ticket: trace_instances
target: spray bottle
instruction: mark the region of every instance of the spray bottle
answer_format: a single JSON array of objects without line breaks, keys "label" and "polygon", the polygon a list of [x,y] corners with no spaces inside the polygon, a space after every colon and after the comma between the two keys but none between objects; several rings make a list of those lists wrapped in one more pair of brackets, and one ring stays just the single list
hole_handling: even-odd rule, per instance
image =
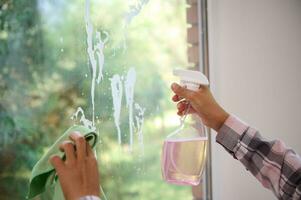
[{"label": "spray bottle", "polygon": [[[180,127],[166,137],[163,147],[162,154],[162,173],[163,179],[169,183],[180,185],[198,185],[200,182],[202,173],[206,162],[207,146],[207,134],[206,129],[202,122],[200,117],[196,114],[188,114],[191,108],[189,101],[185,113],[180,119]],[[201,85],[209,85],[209,82],[205,75],[198,71],[184,70],[174,70],[174,75],[180,77],[180,85],[190,90],[197,91]]]}]

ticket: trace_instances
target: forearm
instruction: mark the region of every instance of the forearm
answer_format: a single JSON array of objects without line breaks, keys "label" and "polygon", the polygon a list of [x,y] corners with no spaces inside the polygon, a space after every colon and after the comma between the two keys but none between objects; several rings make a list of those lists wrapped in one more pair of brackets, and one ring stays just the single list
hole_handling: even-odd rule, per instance
[{"label": "forearm", "polygon": [[237,159],[261,182],[263,186],[273,191],[278,198],[285,199],[299,199],[301,194],[301,158],[290,149],[286,147],[284,143],[278,140],[268,141],[262,138],[257,130],[253,129],[243,122],[232,116],[230,116],[225,122],[218,132],[216,139],[218,143],[225,147],[225,149]]},{"label": "forearm", "polygon": [[78,200],[101,200],[99,197],[95,196],[85,196],[83,197],[82,197]]}]

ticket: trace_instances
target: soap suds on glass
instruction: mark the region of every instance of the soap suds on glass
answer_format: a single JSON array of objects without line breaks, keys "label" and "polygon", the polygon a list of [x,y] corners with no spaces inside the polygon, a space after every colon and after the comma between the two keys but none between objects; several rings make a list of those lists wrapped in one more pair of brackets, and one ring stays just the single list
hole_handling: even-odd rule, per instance
[{"label": "soap suds on glass", "polygon": [[126,104],[129,111],[129,120],[130,138],[130,150],[132,150],[133,144],[133,135],[134,129],[133,113],[134,97],[134,89],[136,81],[136,72],[134,68],[130,68],[127,74],[125,82],[125,88]]},{"label": "soap suds on glass", "polygon": [[127,37],[127,31],[128,27],[135,17],[140,14],[140,13],[142,9],[149,1],[150,0],[128,0],[128,10],[129,11],[125,12],[124,16],[123,33],[124,31],[122,42],[120,46],[114,48],[112,56],[113,58],[115,55],[116,48],[117,49],[123,49],[123,52],[124,54],[127,48],[127,41],[126,43]]},{"label": "soap suds on glass", "polygon": [[120,121],[120,117],[122,100],[123,88],[122,82],[122,78],[118,75],[116,74],[110,79],[111,83],[112,96],[113,100],[113,109],[114,115],[113,113],[114,118],[114,122],[117,129],[118,139],[118,143],[121,144],[121,138]]},{"label": "soap suds on glass", "polygon": [[[104,49],[109,39],[109,35],[108,32],[94,30],[91,19],[90,0],[85,0],[85,27],[87,38],[86,37],[88,60],[88,65],[91,70],[91,79],[90,92],[92,108],[92,119],[90,120],[86,118],[84,111],[80,106],[72,117],[75,120],[80,117],[79,122],[85,126],[94,130],[96,130],[95,121],[101,124],[100,116],[96,116],[95,111],[95,101],[96,85],[100,84],[104,77],[104,74],[108,76],[108,72],[104,72],[105,57],[104,53]],[[134,133],[137,132],[138,142],[139,146],[143,149],[143,132],[142,132],[144,120],[144,115],[145,109],[140,106],[139,104],[134,101],[134,97],[136,80],[136,72],[134,68],[130,68],[127,73],[124,81],[121,75],[116,74],[110,79],[111,83],[111,88],[113,103],[113,111],[114,123],[117,129],[118,143],[122,144],[122,132],[124,132],[124,136],[126,136],[126,131],[121,131],[120,124],[121,126],[120,118],[121,114],[123,91],[125,91],[126,102],[126,106],[128,110],[129,134],[129,146],[132,151],[134,140]],[[126,30],[128,26],[141,11],[143,7],[147,4],[149,0],[137,0],[133,1],[128,1],[129,8],[124,17],[124,31],[126,36]],[[86,72],[83,77],[88,78],[88,74]],[[63,38],[58,39],[63,43]],[[115,49],[114,47],[113,56],[115,55]],[[102,95],[106,95],[105,91]],[[126,42],[124,39],[124,45]]]},{"label": "soap suds on glass", "polygon": [[[91,21],[90,12],[90,0],[86,0],[86,4],[85,21],[86,25],[87,41],[87,46],[88,44],[87,50],[89,61],[92,71],[91,90],[92,112],[92,122],[94,126],[95,120],[95,83],[99,84],[103,77],[104,56],[103,52],[105,44],[108,40],[109,36],[107,32],[104,32],[105,38],[102,40],[100,32],[96,31],[96,42],[93,46],[93,26]],[[97,59],[95,55],[95,53],[97,55]]]},{"label": "soap suds on glass", "polygon": [[[86,127],[92,130],[92,131],[96,131],[96,128],[92,122],[92,121],[89,120],[85,117],[84,110],[80,107],[79,106],[77,110],[71,117],[72,120],[77,120],[79,118],[79,122],[83,124]],[[78,117],[80,116],[80,118]]]},{"label": "soap suds on glass", "polygon": [[[129,126],[130,138],[130,150],[132,150],[134,139],[134,132],[136,128],[138,140],[139,145],[143,152],[144,147],[143,140],[143,131],[144,115],[145,109],[140,106],[139,104],[134,102],[134,98],[136,78],[136,72],[134,68],[130,68],[126,76],[124,83],[125,92],[126,100],[126,105],[128,109]],[[122,79],[124,78],[117,74],[116,74],[110,79],[111,83],[111,87],[113,103],[113,110],[114,122],[117,130],[118,138],[118,143],[121,144],[120,118],[122,102],[123,92],[123,82]],[[126,136],[126,134],[123,135]]]},{"label": "soap suds on glass", "polygon": [[129,7],[129,11],[126,13],[125,18],[125,25],[123,26],[127,27],[130,24],[134,17],[136,17],[141,11],[143,7],[144,6],[150,1],[148,0],[139,0],[137,1],[132,2],[134,3],[130,3]]},{"label": "soap suds on glass", "polygon": [[135,117],[137,130],[138,140],[139,145],[142,152],[142,155],[144,155],[144,144],[143,131],[144,117],[145,108],[143,108],[137,103],[135,103],[135,109],[137,113],[137,115]]}]

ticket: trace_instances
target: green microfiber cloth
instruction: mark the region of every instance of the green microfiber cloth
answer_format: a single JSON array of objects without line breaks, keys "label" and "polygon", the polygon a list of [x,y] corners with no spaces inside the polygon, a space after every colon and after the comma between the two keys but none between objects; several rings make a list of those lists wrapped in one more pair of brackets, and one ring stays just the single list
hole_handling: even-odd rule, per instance
[{"label": "green microfiber cloth", "polygon": [[57,177],[55,170],[51,164],[50,164],[49,160],[52,155],[59,155],[63,160],[65,156],[64,153],[59,150],[59,145],[65,140],[69,140],[69,135],[74,132],[78,132],[83,135],[93,149],[94,149],[98,140],[98,135],[90,129],[83,126],[72,126],[57,140],[41,158],[36,164],[33,168],[31,174],[28,194],[26,199],[30,199],[38,195],[43,193],[51,187],[55,187],[53,197],[54,200],[59,200],[64,199]]}]

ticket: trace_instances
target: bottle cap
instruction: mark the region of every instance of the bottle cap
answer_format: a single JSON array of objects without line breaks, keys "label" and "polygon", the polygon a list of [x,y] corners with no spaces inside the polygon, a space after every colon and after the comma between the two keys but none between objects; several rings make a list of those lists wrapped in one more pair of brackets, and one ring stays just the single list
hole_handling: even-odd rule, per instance
[{"label": "bottle cap", "polygon": [[188,89],[195,91],[198,90],[200,85],[208,86],[209,84],[209,82],[206,76],[202,73],[198,71],[189,70],[179,69],[175,69],[173,72],[174,75],[179,77],[180,79],[180,85],[184,86]]}]

